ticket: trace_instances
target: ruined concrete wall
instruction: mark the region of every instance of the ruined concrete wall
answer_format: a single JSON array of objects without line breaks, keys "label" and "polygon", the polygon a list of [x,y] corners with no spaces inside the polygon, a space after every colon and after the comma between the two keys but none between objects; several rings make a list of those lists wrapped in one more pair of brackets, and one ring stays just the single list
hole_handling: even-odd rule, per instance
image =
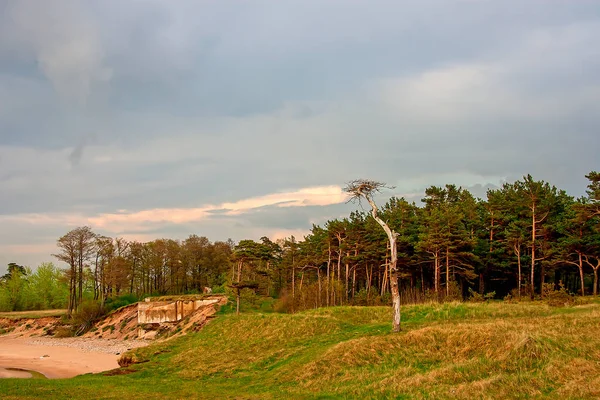
[{"label": "ruined concrete wall", "polygon": [[211,305],[215,305],[222,302],[221,297],[216,297],[199,300],[184,300],[162,301],[151,301],[147,298],[145,302],[138,303],[138,324],[176,322],[181,320],[201,308]]}]

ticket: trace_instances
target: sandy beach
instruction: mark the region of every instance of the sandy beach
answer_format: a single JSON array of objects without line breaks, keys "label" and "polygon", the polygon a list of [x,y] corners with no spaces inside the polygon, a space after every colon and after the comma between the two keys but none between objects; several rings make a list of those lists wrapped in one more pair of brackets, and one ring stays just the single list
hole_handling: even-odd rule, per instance
[{"label": "sandy beach", "polygon": [[113,369],[119,367],[117,361],[122,353],[129,349],[146,345],[148,343],[137,340],[130,340],[129,341],[104,339],[78,338],[68,338],[60,339],[45,337],[21,337],[6,335],[0,337],[0,378],[12,377],[17,378],[28,378],[32,374],[22,371],[14,371],[6,368],[12,368],[36,371],[51,379],[60,378],[68,378],[87,373],[96,373]]}]

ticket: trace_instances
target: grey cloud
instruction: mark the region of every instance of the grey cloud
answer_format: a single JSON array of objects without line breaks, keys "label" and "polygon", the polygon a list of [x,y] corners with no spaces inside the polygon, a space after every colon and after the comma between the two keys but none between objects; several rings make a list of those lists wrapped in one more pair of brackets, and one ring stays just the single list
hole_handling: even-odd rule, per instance
[{"label": "grey cloud", "polygon": [[94,28],[94,21],[88,17],[77,1],[61,0],[50,3],[41,3],[28,0],[9,2],[4,19],[8,26],[4,26],[3,31],[9,33],[15,42],[12,46],[24,46],[33,56],[43,74],[49,79],[60,94],[78,103],[85,103],[96,82],[109,81],[111,72],[103,63],[103,51]]},{"label": "grey cloud", "polygon": [[[11,10],[0,15],[0,166],[3,180],[0,208],[5,215],[25,213],[81,213],[89,215],[121,209],[140,210],[162,207],[197,207],[309,186],[340,184],[361,176],[396,184],[399,193],[418,193],[428,186],[449,183],[480,189],[530,173],[579,195],[585,188],[584,174],[597,167],[598,129],[600,125],[600,53],[595,41],[600,34],[600,11],[591,2],[503,1],[487,2],[432,0],[418,3],[342,1],[260,2],[240,4],[236,2],[158,1],[130,2],[117,1],[53,2],[53,10],[28,1],[7,3]],[[267,208],[233,218],[217,215],[196,224],[149,226],[141,234],[184,236],[192,232],[222,239],[263,236],[263,231],[306,228],[309,219],[341,215],[348,210],[335,206],[303,209]],[[28,244],[36,229],[10,226],[7,231],[20,230],[13,240]],[[53,228],[56,235],[68,229],[67,225]],[[86,140],[89,131],[96,134],[96,140]]]}]

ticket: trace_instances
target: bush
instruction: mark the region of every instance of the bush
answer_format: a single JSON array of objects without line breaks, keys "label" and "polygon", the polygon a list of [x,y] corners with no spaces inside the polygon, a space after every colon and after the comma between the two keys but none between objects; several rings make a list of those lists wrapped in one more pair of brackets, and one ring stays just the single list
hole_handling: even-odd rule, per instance
[{"label": "bush", "polygon": [[73,326],[69,325],[67,325],[63,326],[57,327],[54,333],[54,337],[58,338],[62,338],[71,337],[75,336],[75,331]]},{"label": "bush", "polygon": [[554,284],[550,283],[545,283],[542,288],[542,295],[548,305],[556,307],[569,306],[573,305],[575,302],[575,296],[567,291],[561,280],[559,283],[559,289],[555,291]]},{"label": "bush", "polygon": [[496,294],[495,291],[489,292],[482,295],[476,291],[475,291],[471,288],[469,288],[469,301],[474,302],[484,302],[489,301],[494,299]]},{"label": "bush", "polygon": [[447,283],[448,287],[448,293],[446,296],[446,291],[444,291],[443,296],[443,302],[461,301],[463,300],[462,296],[461,289],[458,284],[455,280],[452,280]]},{"label": "bush", "polygon": [[366,288],[362,288],[357,292],[352,300],[352,304],[358,306],[363,306],[380,305],[382,302],[381,297],[380,297],[376,288],[367,292]]},{"label": "bush", "polygon": [[516,301],[529,301],[530,299],[530,294],[529,287],[524,285],[521,289],[520,296],[518,288],[515,288],[511,289],[510,293],[508,294],[504,297],[504,301],[509,301],[507,302]]},{"label": "bush", "polygon": [[132,304],[137,303],[139,299],[136,295],[132,294],[126,294],[113,298],[108,298],[105,302],[105,312],[109,312],[128,305]]},{"label": "bush", "polygon": [[101,318],[105,313],[100,303],[90,300],[83,302],[78,308],[76,312],[72,314],[70,323],[73,328],[75,336],[78,336],[90,330],[95,322]]}]

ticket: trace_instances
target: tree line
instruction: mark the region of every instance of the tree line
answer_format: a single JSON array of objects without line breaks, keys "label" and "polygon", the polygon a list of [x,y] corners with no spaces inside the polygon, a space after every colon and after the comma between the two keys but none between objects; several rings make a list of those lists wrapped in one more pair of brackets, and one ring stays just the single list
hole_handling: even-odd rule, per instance
[{"label": "tree line", "polygon": [[598,272],[600,265],[600,173],[591,172],[585,197],[575,198],[547,182],[534,180],[530,175],[487,192],[486,199],[477,199],[466,189],[451,184],[427,188],[420,205],[394,196],[378,208],[378,217],[388,225],[395,235],[396,267],[391,269],[391,251],[387,234],[369,212],[358,209],[345,218],[328,220],[324,225],[314,225],[302,240],[292,237],[274,241],[269,239],[213,242],[204,236],[191,235],[186,240],[159,239],[145,243],[98,235],[89,227],[77,227],[57,240],[58,251],[54,256],[69,266],[63,275],[68,288],[67,308],[73,311],[87,297],[103,302],[109,298],[128,293],[137,295],[199,293],[206,287],[222,292],[245,286],[259,294],[278,298],[281,310],[293,311],[308,308],[346,304],[390,304],[393,287],[397,285],[402,303],[430,300],[457,299],[490,292],[497,297],[542,297],[546,288],[567,290],[581,295],[598,294]]},{"label": "tree line", "polygon": [[30,268],[19,265],[15,263],[8,263],[8,272],[0,278],[0,311],[17,311],[47,309],[62,309],[67,307],[68,287],[63,271],[51,263],[42,263],[33,273]]}]

